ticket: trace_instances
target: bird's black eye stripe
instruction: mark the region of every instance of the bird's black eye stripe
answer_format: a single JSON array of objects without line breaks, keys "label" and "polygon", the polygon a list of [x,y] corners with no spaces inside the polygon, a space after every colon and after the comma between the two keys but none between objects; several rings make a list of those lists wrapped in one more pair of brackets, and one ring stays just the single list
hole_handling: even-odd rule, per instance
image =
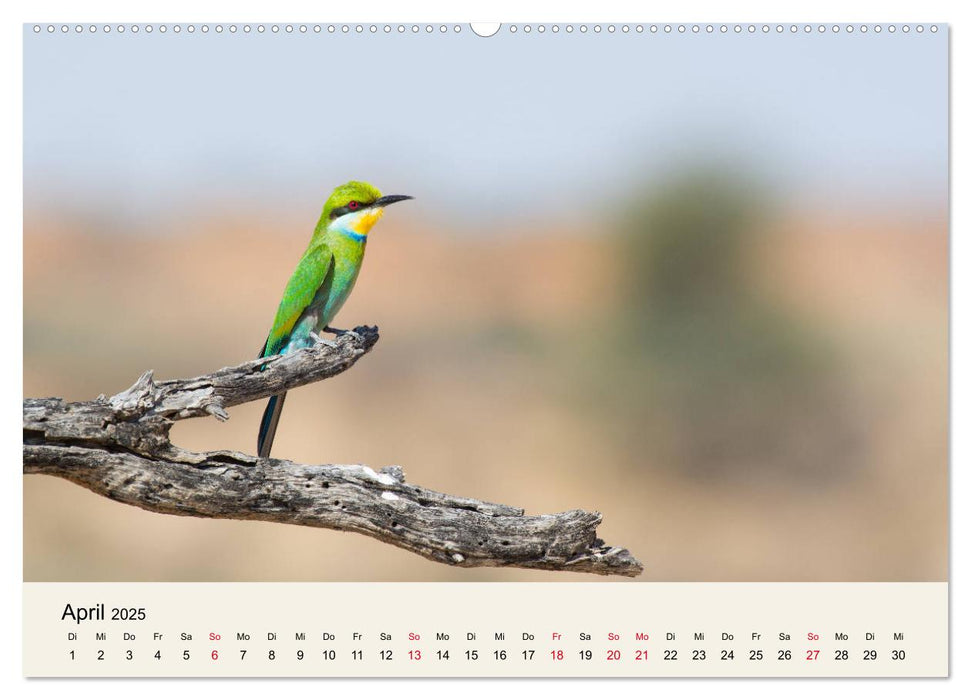
[{"label": "bird's black eye stripe", "polygon": [[356,209],[352,209],[348,206],[339,207],[331,211],[330,217],[332,220],[349,213],[354,212],[359,212],[373,205],[373,202],[365,202],[361,201]]}]

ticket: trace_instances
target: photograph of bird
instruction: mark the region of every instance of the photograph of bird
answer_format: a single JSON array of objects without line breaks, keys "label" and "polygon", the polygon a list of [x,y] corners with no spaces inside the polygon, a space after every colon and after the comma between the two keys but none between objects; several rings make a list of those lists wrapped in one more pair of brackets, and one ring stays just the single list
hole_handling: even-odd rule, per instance
[{"label": "photograph of bird", "polygon": [[[326,202],[309,244],[287,284],[270,331],[258,357],[270,357],[329,342],[320,335],[325,332],[339,334],[346,332],[328,326],[351,293],[361,268],[369,232],[382,215],[387,205],[413,198],[407,195],[382,195],[378,189],[366,182],[351,181],[336,188]],[[260,424],[257,443],[259,457],[269,458],[286,395],[285,391],[269,399]]]}]

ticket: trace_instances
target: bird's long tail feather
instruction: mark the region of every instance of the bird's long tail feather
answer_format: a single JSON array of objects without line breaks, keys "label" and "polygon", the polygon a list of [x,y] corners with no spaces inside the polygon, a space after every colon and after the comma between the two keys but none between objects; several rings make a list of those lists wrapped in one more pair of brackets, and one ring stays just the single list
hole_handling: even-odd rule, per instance
[{"label": "bird's long tail feather", "polygon": [[286,396],[286,391],[284,393],[270,397],[265,410],[263,414],[258,435],[258,453],[261,458],[268,458],[270,454]]}]

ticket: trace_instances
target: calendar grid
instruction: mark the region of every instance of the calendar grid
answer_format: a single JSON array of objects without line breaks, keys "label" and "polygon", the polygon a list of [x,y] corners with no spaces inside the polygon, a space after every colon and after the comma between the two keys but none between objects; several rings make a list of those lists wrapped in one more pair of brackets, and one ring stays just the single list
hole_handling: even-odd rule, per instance
[{"label": "calendar grid", "polygon": [[947,676],[947,583],[636,583],[632,584],[256,583],[25,583],[25,672],[26,676],[538,676],[795,676]]}]

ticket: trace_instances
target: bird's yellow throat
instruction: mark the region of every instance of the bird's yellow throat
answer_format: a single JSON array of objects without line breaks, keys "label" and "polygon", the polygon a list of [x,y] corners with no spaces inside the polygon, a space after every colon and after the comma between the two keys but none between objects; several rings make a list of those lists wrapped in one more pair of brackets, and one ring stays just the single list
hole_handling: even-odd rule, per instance
[{"label": "bird's yellow throat", "polygon": [[360,235],[367,235],[376,222],[383,216],[383,208],[378,207],[367,209],[357,214],[351,215],[350,219],[344,227]]}]

